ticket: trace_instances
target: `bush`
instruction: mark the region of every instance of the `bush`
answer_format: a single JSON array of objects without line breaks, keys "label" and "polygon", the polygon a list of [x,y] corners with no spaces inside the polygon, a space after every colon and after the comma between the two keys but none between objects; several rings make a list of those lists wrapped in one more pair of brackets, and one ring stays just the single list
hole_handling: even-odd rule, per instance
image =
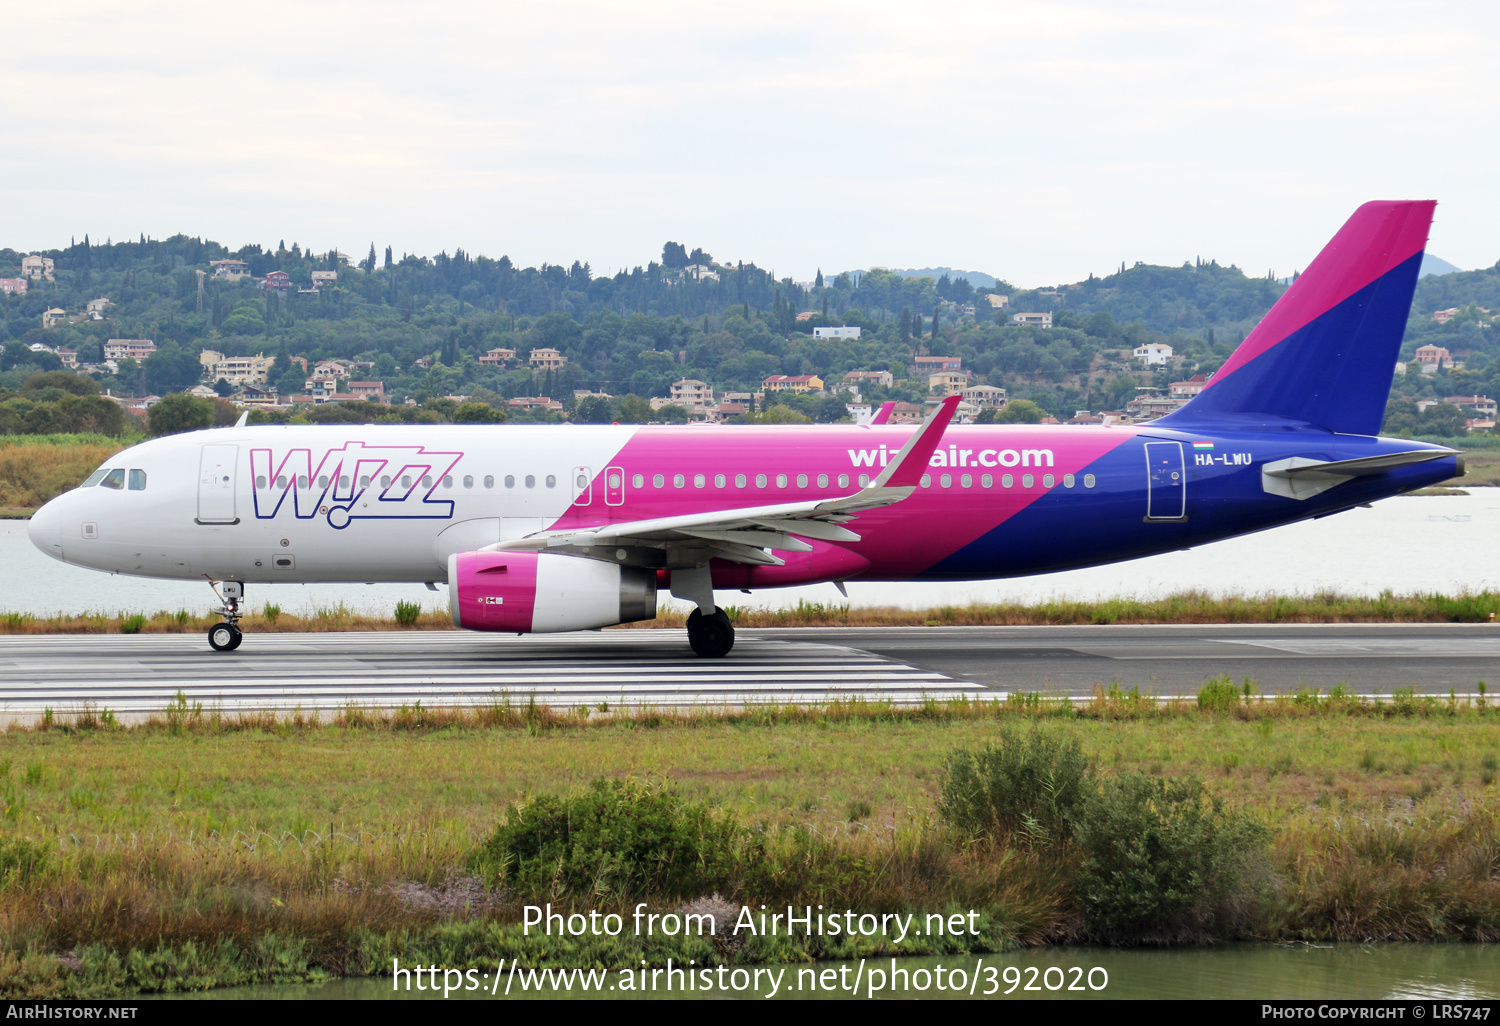
[{"label": "bush", "polygon": [[402,600],[397,602],[395,609],[395,619],[398,625],[408,627],[415,625],[420,615],[421,607],[419,603]]},{"label": "bush", "polygon": [[121,624],[120,629],[121,633],[126,634],[137,634],[141,632],[147,621],[145,616],[141,614],[134,614],[124,619]]},{"label": "bush", "polygon": [[1241,695],[1240,689],[1227,674],[1207,681],[1199,691],[1197,697],[1197,704],[1200,711],[1220,713],[1230,711],[1238,705]]},{"label": "bush", "polygon": [[268,623],[275,624],[282,612],[280,604],[268,603],[262,608],[262,616]]},{"label": "bush", "polygon": [[1077,740],[1061,738],[1035,728],[1025,735],[1011,729],[1002,733],[999,739],[974,753],[959,749],[948,758],[937,804],[939,814],[951,824],[975,836],[1025,833],[1034,837],[1068,837],[1072,831],[1072,821],[1091,791],[1093,768]]},{"label": "bush", "polygon": [[1106,781],[1084,809],[1075,827],[1074,838],[1083,855],[1077,876],[1077,894],[1092,933],[1102,939],[1191,939],[1235,933],[1249,908],[1251,868],[1265,841],[1265,830],[1210,796],[1197,778],[1171,780],[1135,773]]},{"label": "bush", "polygon": [[472,866],[487,877],[529,895],[555,897],[571,893],[591,899],[605,896],[621,899],[647,895],[663,898],[692,897],[723,888],[731,869],[740,828],[733,816],[719,814],[704,803],[688,800],[668,787],[596,778],[581,795],[526,797],[512,806],[506,818],[475,855]]}]

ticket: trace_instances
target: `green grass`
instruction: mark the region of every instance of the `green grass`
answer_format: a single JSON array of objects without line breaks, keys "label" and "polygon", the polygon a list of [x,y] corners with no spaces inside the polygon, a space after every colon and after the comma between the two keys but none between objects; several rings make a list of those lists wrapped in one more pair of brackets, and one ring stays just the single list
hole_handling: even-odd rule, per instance
[{"label": "green grass", "polygon": [[[787,609],[726,608],[731,618],[739,627],[1060,625],[1184,623],[1380,623],[1403,622],[1481,623],[1500,612],[1500,592],[1484,591],[1457,595],[1384,593],[1374,598],[1327,593],[1304,596],[1221,596],[1189,591],[1154,600],[1111,599],[1094,602],[1051,601],[1034,604],[977,604],[913,610],[802,602]],[[246,632],[282,632],[417,629],[452,629],[447,609],[420,612],[417,603],[401,602],[391,617],[359,611],[342,604],[299,616],[283,612],[279,605],[267,605],[262,612],[252,612],[241,623]],[[140,633],[198,633],[206,630],[217,617],[162,610],[148,616],[132,612],[42,615],[19,613],[0,614],[0,633],[118,633],[133,616],[145,616]],[[656,620],[626,625],[619,629],[681,628],[686,613],[664,604]]]},{"label": "green grass", "polygon": [[[803,937],[789,947],[699,951],[620,945],[590,949],[518,946],[519,893],[470,909],[405,900],[403,893],[452,894],[512,803],[525,796],[565,796],[599,778],[667,785],[686,800],[738,821],[759,846],[752,876],[725,870],[723,895],[732,901],[778,900],[875,909],[981,908],[987,924],[979,949],[1084,939],[1074,882],[1082,856],[1064,839],[1015,845],[1002,837],[977,843],[939,818],[935,799],[955,750],[979,750],[1010,725],[1036,728],[1089,756],[1100,779],[1205,780],[1209,793],[1268,833],[1265,898],[1216,935],[1278,940],[1493,939],[1500,934],[1500,796],[1493,785],[1500,749],[1492,707],[1418,698],[1395,704],[1293,695],[1244,698],[1215,713],[1190,702],[1164,707],[1115,688],[1084,704],[933,705],[903,710],[864,704],[691,715],[645,710],[622,716],[506,705],[464,712],[413,707],[385,712],[352,709],[322,725],[303,717],[224,717],[185,702],[148,725],[124,730],[106,710],[47,716],[47,728],[9,732],[0,771],[0,996],[169,988],[378,971],[392,956],[480,966],[503,950],[558,964],[689,957],[777,960],[850,954]],[[619,903],[622,895],[567,887],[553,895],[563,906]],[[692,894],[647,895],[654,908],[672,908]]]}]

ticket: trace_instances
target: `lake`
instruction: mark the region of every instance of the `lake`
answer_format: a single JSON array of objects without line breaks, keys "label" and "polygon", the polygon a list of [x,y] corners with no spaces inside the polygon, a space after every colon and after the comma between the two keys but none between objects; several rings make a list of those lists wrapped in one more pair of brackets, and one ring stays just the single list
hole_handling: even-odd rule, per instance
[{"label": "lake", "polygon": [[[894,967],[907,972],[908,988],[869,993],[868,981],[860,991],[861,998],[969,998],[970,993],[936,989],[937,967],[942,965],[945,985],[956,968],[976,992],[993,1000],[1080,999],[1367,999],[1492,1000],[1500,997],[1500,953],[1491,945],[1386,944],[1377,946],[1227,945],[1203,949],[1156,950],[1065,947],[994,955],[923,957],[895,960]],[[169,998],[345,999],[443,1001],[441,992],[394,991],[391,977],[336,980],[325,984],[234,988]],[[849,990],[810,990],[821,981],[854,980],[858,963],[825,962],[742,968],[785,970],[777,998],[851,998]],[[740,997],[766,999],[768,985],[755,992],[753,975],[739,977],[748,986],[709,993],[656,990],[643,993],[607,989],[585,993],[549,987],[523,993],[514,979],[509,999],[580,999]],[[883,969],[888,980],[894,964],[890,958],[868,958],[861,979],[869,981],[871,968]],[[479,990],[452,993],[447,999],[507,1000]],[[610,971],[606,979],[616,981],[619,971]],[[996,993],[983,995],[994,984]]]}]

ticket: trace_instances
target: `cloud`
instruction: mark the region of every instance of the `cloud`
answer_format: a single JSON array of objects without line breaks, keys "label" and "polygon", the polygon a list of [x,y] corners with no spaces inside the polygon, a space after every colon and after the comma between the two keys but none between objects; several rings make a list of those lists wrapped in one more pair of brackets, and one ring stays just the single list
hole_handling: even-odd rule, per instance
[{"label": "cloud", "polygon": [[1358,202],[1379,196],[1435,196],[1443,201],[1433,249],[1466,266],[1494,262],[1500,206],[1484,172],[1494,166],[1495,12],[1462,2],[1425,4],[1418,22],[1409,3],[1272,3],[1232,9],[1195,3],[763,3],[737,10],[684,3],[453,3],[437,9],[385,2],[215,8],[74,1],[7,12],[13,46],[0,73],[0,170],[21,202],[7,207],[3,245],[55,245],[70,235],[206,234],[232,244],[283,238],[353,251],[373,240],[415,253],[462,247],[525,261],[586,259],[603,268],[649,260],[668,236],[791,273],[874,264],[971,266],[1029,283],[1069,280],[1134,259],[1174,262],[1200,254],[1285,272],[1306,261]]}]

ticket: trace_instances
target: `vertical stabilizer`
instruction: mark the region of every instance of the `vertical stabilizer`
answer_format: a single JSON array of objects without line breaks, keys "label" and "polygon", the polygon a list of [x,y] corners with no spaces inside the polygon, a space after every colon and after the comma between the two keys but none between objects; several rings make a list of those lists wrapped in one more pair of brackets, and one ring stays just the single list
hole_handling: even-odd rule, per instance
[{"label": "vertical stabilizer", "polygon": [[1223,425],[1260,426],[1306,424],[1345,434],[1378,434],[1435,207],[1435,201],[1381,201],[1361,206],[1189,404],[1159,421],[1165,426]]}]

